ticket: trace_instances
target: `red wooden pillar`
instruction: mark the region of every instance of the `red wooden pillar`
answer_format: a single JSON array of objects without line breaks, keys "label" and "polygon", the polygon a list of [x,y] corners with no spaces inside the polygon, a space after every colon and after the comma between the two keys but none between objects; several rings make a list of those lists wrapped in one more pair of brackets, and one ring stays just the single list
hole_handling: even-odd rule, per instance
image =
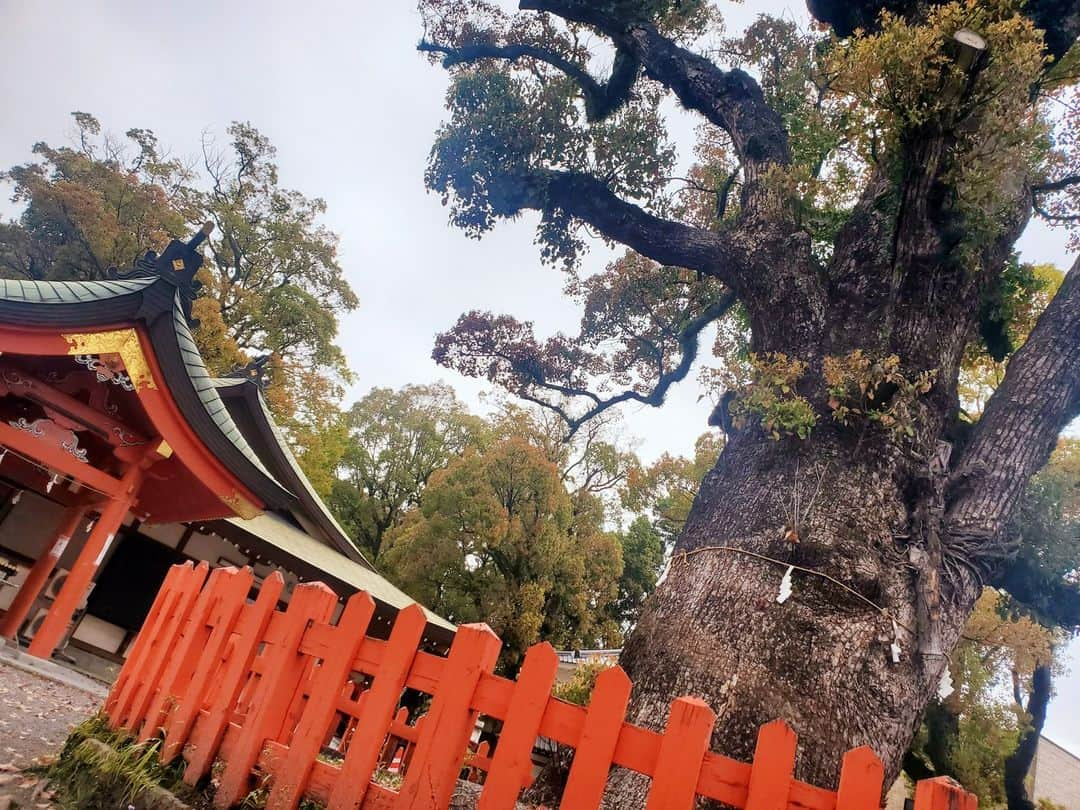
[{"label": "red wooden pillar", "polygon": [[84,505],[75,505],[66,510],[54,539],[47,550],[41,554],[30,571],[0,623],[0,637],[11,639],[15,637],[19,627],[25,619],[48,578],[55,568],[59,559],[71,538],[77,531],[88,508]]},{"label": "red wooden pillar", "polygon": [[117,497],[108,501],[80,553],[57,598],[53,603],[41,627],[35,635],[28,649],[29,654],[38,657],[48,659],[67,630],[73,615],[86,592],[116,532],[134,501],[143,477],[143,466],[136,463],[127,470],[121,480],[121,492]]}]

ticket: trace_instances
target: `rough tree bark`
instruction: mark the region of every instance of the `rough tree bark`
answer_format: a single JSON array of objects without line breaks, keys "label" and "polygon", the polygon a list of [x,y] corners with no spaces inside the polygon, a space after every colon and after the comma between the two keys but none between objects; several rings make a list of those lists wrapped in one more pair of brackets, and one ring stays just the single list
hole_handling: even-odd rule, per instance
[{"label": "rough tree bark", "polygon": [[[965,445],[949,441],[957,406],[957,378],[964,348],[973,333],[981,295],[1001,269],[1031,212],[1026,166],[999,181],[1016,196],[1013,214],[973,255],[959,251],[965,225],[949,194],[947,168],[957,121],[938,120],[904,135],[901,178],[884,170],[872,178],[838,236],[828,263],[815,260],[809,235],[767,191],[767,169],[791,162],[786,132],[755,81],[741,70],[725,71],[664,36],[648,21],[619,15],[620,4],[564,0],[523,0],[519,6],[583,24],[608,37],[620,54],[729,136],[744,178],[739,218],[716,233],[661,219],[615,196],[596,179],[553,171],[507,176],[499,197],[507,217],[525,208],[571,215],[649,258],[718,278],[740,298],[750,318],[753,351],[784,353],[808,363],[799,389],[821,416],[809,439],[774,441],[755,428],[735,432],[703,483],[673,557],[670,573],[651,598],[625,645],[621,662],[636,685],[629,720],[662,728],[673,696],[703,696],[718,714],[713,747],[739,759],[751,759],[758,727],[779,716],[792,724],[802,740],[796,775],[823,786],[835,786],[842,754],[867,743],[883,758],[888,782],[897,775],[924,708],[935,692],[952,649],[988,575],[1016,551],[1007,526],[1028,479],[1047,461],[1059,431],[1080,411],[1080,268],[1075,265],[1023,348],[1011,359],[1006,377]],[[853,430],[832,422],[822,375],[823,359],[856,349],[878,357],[896,353],[908,375],[934,371],[934,387],[918,401],[918,435],[902,443],[881,430]],[[928,4],[911,0],[833,3],[811,1],[811,11],[844,35],[885,8],[917,18]],[[611,807],[643,807],[646,782],[617,772],[609,789]],[[1056,52],[1076,40],[1075,16],[1068,13],[1047,37]],[[792,598],[778,604],[777,591],[787,565],[796,565]],[[784,537],[793,526],[801,541],[793,545]],[[452,48],[438,48],[451,59],[465,59]]]}]

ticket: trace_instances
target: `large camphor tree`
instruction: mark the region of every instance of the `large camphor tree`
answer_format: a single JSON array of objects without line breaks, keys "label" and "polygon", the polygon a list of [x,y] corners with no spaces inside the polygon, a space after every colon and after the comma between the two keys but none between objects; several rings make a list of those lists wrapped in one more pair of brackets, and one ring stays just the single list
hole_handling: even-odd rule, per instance
[{"label": "large camphor tree", "polygon": [[[437,339],[434,357],[446,366],[487,379],[563,415],[570,430],[619,402],[660,404],[672,383],[688,375],[704,331],[718,323],[721,345],[748,339],[747,355],[719,373],[728,388],[713,416],[730,434],[718,461],[702,482],[669,569],[626,643],[622,661],[635,684],[631,721],[662,726],[672,696],[700,694],[717,713],[715,748],[750,759],[759,725],[779,716],[792,723],[803,742],[796,773],[821,785],[835,784],[843,751],[868,743],[894,777],[982,586],[1016,555],[1021,539],[1009,526],[1028,480],[1045,463],[1061,431],[1080,409],[1080,268],[1069,271],[974,425],[959,418],[958,369],[973,340],[998,357],[1011,353],[1006,325],[1015,242],[1033,213],[1062,223],[1075,218],[1078,182],[1076,80],[1080,6],[1073,0],[961,0],[945,3],[898,0],[810,0],[809,10],[822,29],[805,35],[783,21],[760,20],[741,38],[723,39],[716,8],[696,0],[522,0],[516,12],[482,0],[422,0],[423,51],[451,72],[447,121],[436,134],[425,181],[445,200],[453,223],[475,238],[503,219],[539,211],[537,238],[543,257],[566,268],[568,292],[584,309],[579,335],[537,339],[528,321],[473,311]],[[698,161],[680,180],[664,125],[676,104],[700,118]],[[596,275],[579,274],[577,260],[590,234],[629,248],[626,256]],[[614,807],[639,806],[641,781],[620,774],[610,787]],[[791,563],[793,595],[778,603],[778,586]]]}]

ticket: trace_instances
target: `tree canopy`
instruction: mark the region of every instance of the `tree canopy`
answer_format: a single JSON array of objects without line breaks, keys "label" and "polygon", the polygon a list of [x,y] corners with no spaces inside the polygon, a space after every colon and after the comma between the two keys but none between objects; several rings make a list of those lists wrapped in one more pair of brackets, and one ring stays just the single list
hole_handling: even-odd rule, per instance
[{"label": "tree canopy", "polygon": [[337,237],[318,221],[326,203],[280,185],[273,145],[249,123],[234,123],[228,128],[229,144],[221,149],[204,139],[200,158],[184,159],[166,152],[150,129],[129,129],[122,138],[104,132],[98,120],[86,112],[73,113],[77,131],[73,144],[55,147],[41,141],[33,146],[38,161],[10,168],[1,176],[14,185],[13,201],[24,206],[16,221],[0,224],[0,273],[9,278],[83,280],[102,279],[110,266],[128,266],[148,249],[161,250],[169,239],[196,231],[207,219],[217,226],[207,241],[209,256],[199,276],[203,289],[192,310],[199,323],[194,335],[211,373],[222,374],[257,357],[271,355],[268,401],[298,446],[300,458],[317,478],[326,449],[320,445],[335,419],[336,405],[349,374],[343,353],[336,343],[339,316],[358,304],[337,260]]},{"label": "tree canopy", "polygon": [[[790,21],[760,18],[741,34],[725,33],[719,5],[706,2],[523,0],[515,10],[484,0],[421,0],[422,53],[450,73],[446,121],[436,130],[425,181],[447,206],[451,224],[478,238],[504,220],[530,215],[541,259],[563,269],[566,291],[583,310],[576,334],[538,335],[531,322],[508,314],[469,311],[436,340],[432,357],[447,368],[488,380],[560,417],[569,436],[620,403],[661,405],[671,385],[688,375],[714,323],[719,367],[703,376],[719,384],[713,420],[728,435],[719,459],[699,485],[674,549],[678,562],[647,603],[620,659],[636,683],[632,716],[659,725],[671,698],[690,685],[718,711],[716,738],[730,754],[751,754],[755,727],[783,713],[811,743],[797,767],[803,776],[828,782],[846,748],[870,741],[893,774],[985,583],[1001,575],[1024,543],[1013,527],[1028,479],[1045,464],[1063,427],[1080,412],[1080,268],[1068,273],[1055,292],[1047,274],[1016,259],[1015,242],[1032,216],[1067,226],[1076,217],[1078,15],[1075,4],[1046,0],[808,2],[818,26],[801,32]],[[960,369],[973,353],[1009,365],[983,408],[961,400]],[[665,122],[674,101],[700,123],[693,165],[682,173]],[[601,273],[585,275],[579,263],[591,235],[627,250]],[[778,570],[790,559],[806,569],[792,599],[775,603]],[[613,801],[632,807],[644,790],[620,775]]]}]

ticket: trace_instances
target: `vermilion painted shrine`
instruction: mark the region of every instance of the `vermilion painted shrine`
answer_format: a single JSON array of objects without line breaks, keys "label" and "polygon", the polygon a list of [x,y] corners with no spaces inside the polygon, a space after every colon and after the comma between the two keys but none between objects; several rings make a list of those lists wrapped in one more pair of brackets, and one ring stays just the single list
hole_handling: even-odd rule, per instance
[{"label": "vermilion painted shrine", "polygon": [[[277,570],[286,578],[285,602],[296,582],[317,579],[331,584],[342,598],[363,589],[374,596],[383,623],[413,600],[380,577],[334,520],[295,461],[262,396],[257,364],[223,378],[211,378],[191,334],[191,308],[202,258],[196,249],[209,232],[206,228],[187,243],[173,240],[160,257],[151,251],[128,272],[111,271],[106,281],[64,282],[0,280],[0,635],[28,643],[30,654],[46,658],[62,647],[70,655],[122,662],[170,566],[187,560],[206,561],[213,567],[251,564],[258,581]],[[429,613],[428,635],[433,643],[448,642],[452,625]]]}]

